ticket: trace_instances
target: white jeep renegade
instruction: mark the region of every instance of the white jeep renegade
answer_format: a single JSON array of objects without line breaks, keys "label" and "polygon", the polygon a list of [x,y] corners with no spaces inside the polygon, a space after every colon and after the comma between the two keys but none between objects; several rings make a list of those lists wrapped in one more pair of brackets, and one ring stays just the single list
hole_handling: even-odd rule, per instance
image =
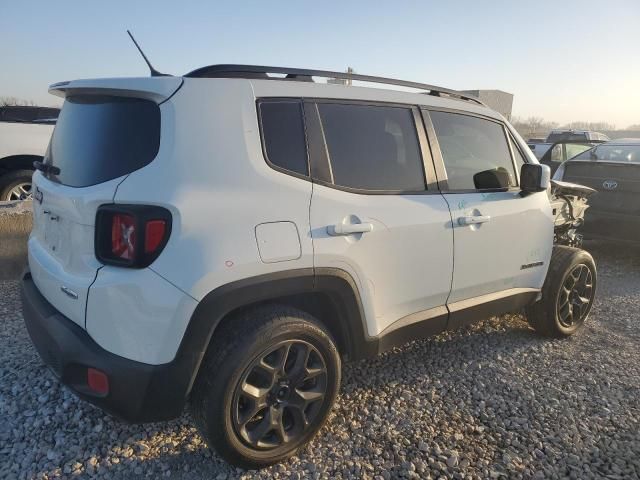
[{"label": "white jeep renegade", "polygon": [[[50,92],[66,98],[46,156],[34,176],[34,228],[29,241],[29,268],[22,281],[25,324],[39,353],[63,383],[84,399],[129,422],[163,421],[180,416],[187,403],[207,443],[233,464],[252,469],[280,461],[304,446],[322,426],[339,391],[341,359],[362,359],[408,341],[458,327],[475,320],[524,308],[533,327],[544,335],[567,336],[578,330],[590,311],[596,284],[596,268],[588,252],[554,244],[554,217],[550,200],[548,167],[540,166],[518,134],[501,116],[474,99],[447,89],[397,80],[331,72],[218,64],[180,76],[70,81],[51,85]],[[423,89],[422,93],[314,82],[321,75]]]}]

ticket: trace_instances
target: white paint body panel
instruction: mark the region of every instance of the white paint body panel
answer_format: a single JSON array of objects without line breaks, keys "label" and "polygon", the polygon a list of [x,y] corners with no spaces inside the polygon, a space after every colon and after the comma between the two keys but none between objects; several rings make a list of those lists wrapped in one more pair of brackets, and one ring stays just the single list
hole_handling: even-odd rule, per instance
[{"label": "white paint body panel", "polygon": [[270,80],[250,80],[255,97],[302,97],[359,100],[375,102],[387,102],[436,107],[456,108],[504,121],[504,117],[491,109],[475,103],[448,98],[390,89],[353,86],[346,87],[341,85],[306,82],[294,82],[290,81],[282,82]]},{"label": "white paint body panel", "polygon": [[[115,179],[95,186],[78,188],[61,185],[45,178],[39,171],[33,175],[33,185],[42,193],[42,203],[33,200],[33,226],[29,242],[29,264],[35,284],[47,300],[62,313],[84,328],[87,293],[101,265],[95,257],[94,248],[94,228],[96,212],[100,205],[111,202],[118,184],[123,178]],[[77,295],[77,299],[63,292],[62,287]]]},{"label": "white paint body panel", "polygon": [[[268,166],[263,155],[253,92],[249,80],[217,79],[186,79],[184,85],[170,100],[162,105],[162,129],[160,154],[151,164],[129,175],[119,187],[115,199],[115,203],[140,203],[165,206],[173,213],[172,234],[164,250],[150,268],[198,301],[211,291],[225,284],[241,279],[268,273],[313,266],[313,250],[309,227],[309,207],[312,183],[276,171]],[[284,220],[294,223],[300,233],[300,255],[295,260],[263,263],[256,242],[255,229],[257,225]]]},{"label": "white paint body panel", "polygon": [[[454,228],[454,255],[455,263],[452,288],[449,303],[513,288],[541,288],[546,276],[553,245],[553,219],[547,193],[541,192],[522,197],[516,190],[507,192],[443,194],[450,205]],[[462,226],[457,222],[461,216],[490,216],[490,221],[477,225]],[[544,262],[542,266],[524,269],[520,266],[536,262]]]},{"label": "white paint body panel", "polygon": [[36,155],[42,157],[45,153],[53,131],[53,125],[0,122],[0,166],[2,158],[18,155]]},{"label": "white paint body panel", "polygon": [[[316,267],[330,267],[342,269],[351,274],[357,284],[366,315],[368,335],[375,336],[404,316],[444,305],[450,290],[453,266],[453,237],[450,214],[446,203],[440,194],[424,195],[363,195],[314,184],[311,212],[312,234],[314,241]],[[327,227],[343,222],[346,218],[346,223],[370,223],[374,228],[369,232],[344,236],[332,236],[327,233]]]},{"label": "white paint body panel", "polygon": [[91,287],[87,305],[87,332],[101,347],[117,355],[133,360],[150,364],[160,364],[169,362],[174,358],[189,321],[197,305],[197,302],[148,268],[137,270],[106,266],[99,270],[95,283]]},{"label": "white paint body panel", "polygon": [[298,259],[301,255],[301,250],[299,234],[296,225],[292,222],[272,222],[260,224],[255,228],[256,240],[262,261],[266,263],[271,263]]}]

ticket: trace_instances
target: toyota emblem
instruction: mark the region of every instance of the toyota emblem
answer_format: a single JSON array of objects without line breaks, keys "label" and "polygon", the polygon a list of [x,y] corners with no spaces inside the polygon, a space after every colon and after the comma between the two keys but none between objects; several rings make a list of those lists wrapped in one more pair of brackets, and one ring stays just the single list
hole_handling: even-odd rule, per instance
[{"label": "toyota emblem", "polygon": [[602,185],[604,189],[609,190],[613,190],[617,188],[618,186],[618,182],[614,180],[605,180]]}]

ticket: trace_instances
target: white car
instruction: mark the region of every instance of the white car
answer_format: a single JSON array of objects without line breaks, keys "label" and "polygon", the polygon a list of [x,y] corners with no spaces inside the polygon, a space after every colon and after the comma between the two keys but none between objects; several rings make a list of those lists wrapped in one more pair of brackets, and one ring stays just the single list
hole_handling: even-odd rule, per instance
[{"label": "white car", "polygon": [[[554,215],[549,199],[549,167],[539,165],[515,130],[501,116],[474,99],[447,89],[409,82],[333,72],[217,64],[177,77],[129,78],[73,81],[51,85],[50,92],[66,98],[46,158],[34,176],[34,228],[29,241],[29,268],[22,280],[24,319],[37,350],[59,378],[79,396],[130,422],[167,420],[179,416],[187,403],[206,442],[232,464],[253,469],[278,462],[304,446],[322,426],[338,393],[342,359],[363,359],[397,345],[490,316],[527,307],[528,320],[539,333],[561,337],[573,334],[586,320],[595,294],[596,272],[592,257],[581,249],[554,246]],[[430,94],[313,82],[313,77],[341,78],[418,88]]]},{"label": "white car", "polygon": [[30,106],[5,106],[0,108],[0,201],[7,201],[24,200],[31,197],[31,179],[34,169],[33,165],[34,161],[42,161],[50,139],[59,110],[55,108]]}]

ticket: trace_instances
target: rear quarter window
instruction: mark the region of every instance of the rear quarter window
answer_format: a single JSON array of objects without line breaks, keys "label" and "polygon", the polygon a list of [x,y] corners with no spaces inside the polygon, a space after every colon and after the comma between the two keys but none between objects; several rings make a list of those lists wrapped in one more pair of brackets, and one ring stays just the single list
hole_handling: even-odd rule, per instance
[{"label": "rear quarter window", "polygon": [[306,176],[308,175],[308,160],[301,102],[295,100],[271,100],[261,101],[258,105],[263,146],[263,150],[268,163],[280,169]]},{"label": "rear quarter window", "polygon": [[60,168],[60,174],[48,178],[62,184],[74,187],[84,187],[101,183],[128,174],[149,164],[158,154],[160,139],[160,109],[154,102],[137,98],[89,95],[67,96],[59,116],[46,157],[44,162]]}]

